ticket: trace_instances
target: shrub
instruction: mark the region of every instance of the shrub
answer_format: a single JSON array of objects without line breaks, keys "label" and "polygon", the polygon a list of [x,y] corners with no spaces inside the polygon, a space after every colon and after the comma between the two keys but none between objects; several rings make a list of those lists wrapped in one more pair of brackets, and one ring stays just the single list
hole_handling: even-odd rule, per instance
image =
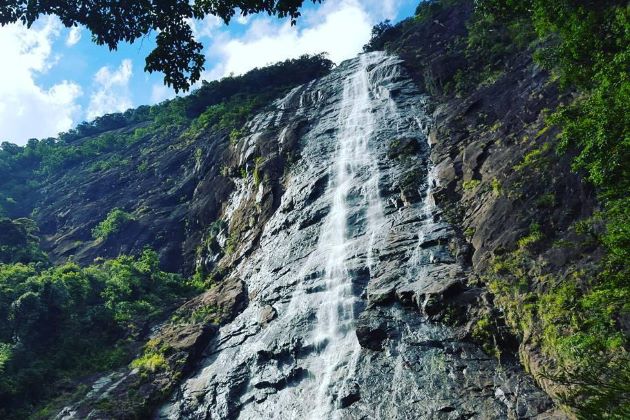
[{"label": "shrub", "polygon": [[242,135],[240,130],[236,129],[233,129],[230,133],[229,137],[229,141],[232,146],[233,144],[233,146],[237,144],[239,139]]},{"label": "shrub", "polygon": [[260,184],[262,180],[261,176],[261,172],[262,166],[265,161],[264,157],[260,156],[255,159],[255,165],[253,173],[253,180],[256,187],[258,187]]},{"label": "shrub", "polygon": [[500,359],[501,355],[501,351],[496,342],[494,320],[487,314],[478,320],[474,325],[471,331],[471,336],[475,341],[479,342],[486,353]]},{"label": "shrub", "polygon": [[528,235],[525,236],[518,240],[518,246],[521,248],[526,248],[538,242],[544,238],[543,234],[538,223],[533,223],[530,227],[530,231]]},{"label": "shrub", "polygon": [[139,358],[131,362],[131,367],[139,369],[143,374],[148,372],[153,373],[159,370],[165,370],[168,365],[166,359],[163,354],[157,353],[148,353],[143,355]]},{"label": "shrub", "polygon": [[474,190],[480,185],[481,181],[476,179],[470,179],[472,180],[465,181],[463,182],[462,187],[465,191],[472,191]]},{"label": "shrub", "polygon": [[97,225],[92,231],[92,235],[94,239],[103,240],[107,239],[111,235],[117,233],[126,225],[130,222],[135,220],[134,216],[118,208],[114,208],[107,214],[106,218]]},{"label": "shrub", "polygon": [[544,194],[537,198],[536,203],[537,206],[543,208],[550,208],[554,206],[555,206],[556,198],[554,193],[551,192],[549,193]]},{"label": "shrub", "polygon": [[502,192],[502,187],[500,182],[497,178],[493,178],[492,182],[491,183],[492,190],[494,195],[498,197],[501,196]]},{"label": "shrub", "polygon": [[527,168],[540,169],[548,165],[548,161],[546,157],[547,153],[550,151],[551,147],[549,143],[545,143],[542,147],[534,149],[525,154],[521,162],[512,168],[517,171],[522,171]]}]

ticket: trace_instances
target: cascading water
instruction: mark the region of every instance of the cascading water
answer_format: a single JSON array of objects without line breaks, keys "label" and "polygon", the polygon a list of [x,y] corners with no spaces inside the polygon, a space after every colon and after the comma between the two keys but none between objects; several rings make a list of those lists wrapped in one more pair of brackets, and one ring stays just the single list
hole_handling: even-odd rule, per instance
[{"label": "cascading water", "polygon": [[[230,273],[247,283],[249,305],[234,321],[222,327],[197,372],[185,381],[158,414],[161,418],[222,419],[436,418],[505,417],[510,413],[536,414],[535,401],[549,401],[524,376],[510,368],[502,368],[476,346],[460,341],[449,328],[427,322],[410,304],[443,285],[454,283],[463,271],[448,251],[449,227],[439,221],[439,211],[429,203],[428,152],[425,129],[428,122],[423,97],[403,71],[397,58],[372,52],[341,64],[329,76],[294,90],[276,105],[276,109],[262,114],[248,124],[252,140],[262,132],[276,131],[281,144],[289,126],[303,126],[297,147],[301,158],[289,169],[279,206],[265,226],[257,248]],[[242,185],[228,209],[230,218],[238,214],[238,206],[249,191]],[[510,398],[496,399],[498,392]]]},{"label": "cascading water", "polygon": [[[367,70],[368,66],[378,60],[379,56],[362,56],[358,70],[344,82],[339,118],[338,146],[331,166],[332,178],[329,187],[331,191],[332,203],[329,215],[322,227],[318,246],[326,258],[324,274],[326,289],[321,295],[321,303],[318,308],[314,339],[316,347],[323,342],[316,379],[320,384],[314,411],[310,414],[315,418],[328,418],[334,406],[334,388],[350,376],[360,349],[354,330],[354,312],[358,303],[358,297],[353,294],[352,279],[347,262],[350,255],[371,255],[374,239],[383,217],[378,188],[379,169],[370,148],[370,140],[373,134],[375,121],[371,99],[370,83]],[[364,210],[367,220],[367,231],[358,237],[349,231],[348,218]],[[369,236],[369,241],[365,243],[364,236]]]}]

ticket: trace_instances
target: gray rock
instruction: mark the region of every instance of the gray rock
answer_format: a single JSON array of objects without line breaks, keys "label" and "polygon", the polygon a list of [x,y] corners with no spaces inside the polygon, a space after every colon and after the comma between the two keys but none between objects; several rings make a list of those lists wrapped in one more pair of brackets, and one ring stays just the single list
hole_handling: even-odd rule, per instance
[{"label": "gray rock", "polygon": [[[551,408],[551,402],[516,365],[500,365],[475,345],[461,340],[459,331],[429,321],[428,316],[439,313],[448,300],[469,299],[461,280],[465,271],[452,251],[454,233],[432,201],[433,173],[428,161],[429,149],[426,132],[431,122],[426,110],[426,98],[419,93],[395,57],[376,52],[340,64],[330,75],[295,90],[247,124],[246,129],[256,139],[277,137],[277,143],[299,157],[282,179],[283,190],[273,193],[278,205],[270,206],[257,231],[259,236],[235,253],[233,275],[246,282],[249,304],[233,321],[221,327],[200,365],[156,414],[161,418],[219,419],[302,418],[507,418],[524,412],[531,416]],[[238,225],[259,192],[250,179],[237,185],[224,216],[231,228]],[[504,399],[494,397],[497,387],[504,391]]]},{"label": "gray rock", "polygon": [[274,307],[270,305],[267,305],[261,309],[259,317],[259,321],[260,325],[264,327],[265,326],[267,325],[277,317],[277,312]]}]

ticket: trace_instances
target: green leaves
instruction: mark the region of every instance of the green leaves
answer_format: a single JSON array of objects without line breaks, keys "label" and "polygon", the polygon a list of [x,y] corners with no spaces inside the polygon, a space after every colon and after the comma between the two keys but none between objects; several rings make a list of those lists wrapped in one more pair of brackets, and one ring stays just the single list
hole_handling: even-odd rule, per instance
[{"label": "green leaves", "polygon": [[118,208],[113,208],[107,215],[105,219],[92,229],[92,235],[94,239],[106,240],[109,236],[118,232],[127,224],[135,220],[134,216]]},{"label": "green leaves", "polygon": [[12,347],[10,344],[6,343],[0,343],[0,373],[1,375],[4,371],[5,366],[12,356]]},{"label": "green leaves", "polygon": [[[558,361],[558,369],[548,377],[568,387],[562,402],[578,409],[581,418],[595,418],[603,415],[613,418],[627,418],[630,408],[627,396],[630,365],[627,351],[628,337],[623,325],[630,315],[630,202],[627,195],[630,190],[630,83],[628,72],[630,65],[630,5],[620,0],[583,1],[565,0],[556,1],[536,0],[478,0],[476,12],[505,25],[528,18],[539,39],[535,60],[557,76],[561,86],[577,92],[572,102],[561,106],[548,120],[561,129],[556,149],[574,154],[573,169],[580,172],[596,187],[603,209],[591,219],[599,225],[597,229],[585,222],[576,224],[576,232],[587,236],[588,243],[601,245],[606,251],[596,272],[581,272],[556,280],[554,286],[538,292],[539,305],[531,314],[539,317],[541,348]],[[543,283],[543,278],[521,264],[514,265],[502,264],[513,278]],[[533,166],[545,166],[546,149],[529,152],[515,170]],[[532,229],[529,235],[519,240],[521,254],[540,239],[540,229]],[[507,306],[516,299],[497,288],[497,294]]]},{"label": "green leaves", "polygon": [[84,269],[71,262],[41,272],[32,265],[16,264],[0,264],[0,374],[0,416],[4,418],[27,418],[30,413],[28,407],[58,391],[51,383],[63,378],[71,378],[118,367],[130,362],[135,347],[130,344],[149,323],[164,314],[179,298],[192,296],[200,291],[177,274],[163,272],[159,268],[158,253],[146,248],[139,257],[123,256]]},{"label": "green leaves", "polygon": [[205,57],[201,52],[204,45],[194,40],[191,28],[187,23],[181,21],[174,24],[169,25],[169,30],[160,32],[156,38],[157,46],[146,58],[145,71],[151,73],[155,71],[163,72],[165,84],[174,88],[175,92],[188,91],[192,84],[199,80],[201,73],[204,69]]}]

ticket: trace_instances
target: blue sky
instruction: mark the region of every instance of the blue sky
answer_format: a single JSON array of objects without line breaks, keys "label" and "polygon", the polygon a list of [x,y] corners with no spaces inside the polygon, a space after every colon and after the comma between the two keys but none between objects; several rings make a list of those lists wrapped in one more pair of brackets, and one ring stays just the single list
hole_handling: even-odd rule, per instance
[{"label": "blue sky", "polygon": [[[5,61],[0,68],[0,140],[23,144],[30,138],[45,138],[66,130],[81,122],[106,113],[122,111],[145,104],[154,104],[174,96],[173,91],[165,87],[160,73],[148,74],[143,71],[145,57],[153,47],[153,40],[149,38],[131,45],[123,44],[114,52],[92,43],[90,32],[81,28],[65,29],[56,18],[41,18],[30,30],[18,24],[0,28],[0,47]],[[192,23],[197,39],[204,44],[207,66],[202,79],[213,80],[231,74],[241,74],[251,69],[306,53],[328,52],[333,61],[338,62],[356,55],[368,39],[373,25],[385,19],[397,21],[412,14],[419,0],[327,0],[317,6],[308,2],[296,26],[291,27],[288,21],[261,15],[235,18],[227,27],[218,18],[210,17]]]}]

